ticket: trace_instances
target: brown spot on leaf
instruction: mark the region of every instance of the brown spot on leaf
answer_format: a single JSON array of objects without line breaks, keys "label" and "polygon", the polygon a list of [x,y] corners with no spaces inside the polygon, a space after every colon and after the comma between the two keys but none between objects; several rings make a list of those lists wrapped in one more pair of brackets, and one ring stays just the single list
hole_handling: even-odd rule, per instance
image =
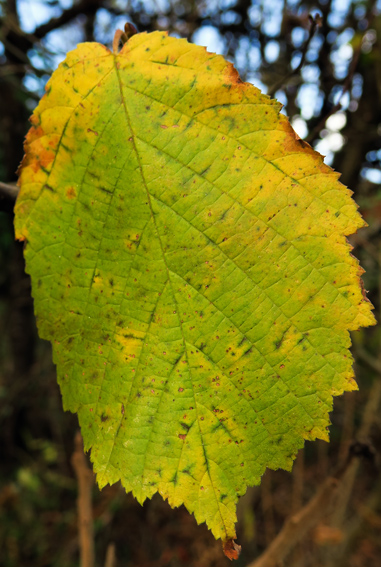
[{"label": "brown spot on leaf", "polygon": [[76,192],[74,188],[72,186],[68,188],[66,192],[66,197],[67,195],[68,199],[74,199],[76,196]]}]

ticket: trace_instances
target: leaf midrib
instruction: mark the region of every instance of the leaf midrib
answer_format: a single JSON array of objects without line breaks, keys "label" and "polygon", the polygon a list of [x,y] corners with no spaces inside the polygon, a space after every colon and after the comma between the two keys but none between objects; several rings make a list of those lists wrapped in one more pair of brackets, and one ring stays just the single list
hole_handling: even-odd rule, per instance
[{"label": "leaf midrib", "polygon": [[[170,276],[170,272],[165,255],[163,245],[160,236],[152,206],[151,196],[148,190],[143,171],[140,156],[136,146],[135,137],[125,99],[123,92],[123,88],[115,54],[114,57],[114,65],[119,85],[121,99],[125,112],[127,122],[132,135],[132,142],[135,154],[138,162],[142,180],[146,193],[152,219],[154,224],[164,263],[166,268],[168,281],[170,285],[174,303],[177,307],[176,299],[172,283]],[[198,404],[196,400],[192,379],[191,378],[192,391],[196,413],[196,418],[199,430],[201,443],[205,462],[206,470],[208,474],[221,520],[225,533],[225,537],[228,538],[229,536],[227,528],[220,510],[220,505],[210,470],[202,433],[200,423],[198,412]],[[176,308],[176,312],[183,342],[184,352],[188,366],[190,375],[191,377],[191,368],[189,362],[185,338],[178,308]]]}]

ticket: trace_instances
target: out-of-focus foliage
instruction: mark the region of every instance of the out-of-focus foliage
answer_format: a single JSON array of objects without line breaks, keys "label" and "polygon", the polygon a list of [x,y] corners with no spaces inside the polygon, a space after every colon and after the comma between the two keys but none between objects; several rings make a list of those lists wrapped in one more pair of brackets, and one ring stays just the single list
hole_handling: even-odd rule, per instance
[{"label": "out-of-focus foliage", "polygon": [[[366,271],[364,281],[376,310],[380,314],[381,230],[381,32],[380,1],[329,0],[311,1],[252,0],[201,1],[47,0],[0,0],[0,181],[13,181],[22,156],[22,142],[28,127],[27,120],[53,69],[78,42],[86,40],[111,43],[114,30],[130,20],[141,31],[169,29],[171,33],[208,46],[209,51],[218,51],[234,62],[243,78],[276,95],[300,136],[309,140],[342,175],[341,180],[352,189],[369,226],[350,239],[355,251]],[[76,421],[69,414],[63,415],[49,348],[36,338],[28,281],[23,272],[22,251],[12,240],[11,202],[0,200],[0,403],[0,561],[7,567],[75,564],[78,551],[75,518],[75,488],[70,463]],[[288,514],[315,492],[330,467],[337,463],[356,434],[372,383],[380,379],[381,332],[377,327],[353,335],[356,372],[361,391],[338,400],[331,430],[331,445],[306,446],[304,461],[299,458],[292,477],[282,473],[266,474],[260,491],[255,489],[243,498],[239,513],[238,538],[245,543],[241,566],[265,548]],[[125,565],[190,566],[207,567],[224,565],[218,545],[216,549],[207,533],[178,510],[175,522],[165,506],[155,499],[141,510],[114,489],[95,497],[96,539],[99,565],[103,562],[107,542],[116,541],[118,559]],[[335,541],[332,532],[322,530],[310,536],[288,561],[294,566],[377,566],[381,552],[379,532],[380,500],[379,473],[370,463],[353,484],[348,502],[335,521],[339,531]],[[310,15],[321,15],[321,23],[309,43]],[[369,438],[375,447],[380,446],[380,428],[374,425]]]}]

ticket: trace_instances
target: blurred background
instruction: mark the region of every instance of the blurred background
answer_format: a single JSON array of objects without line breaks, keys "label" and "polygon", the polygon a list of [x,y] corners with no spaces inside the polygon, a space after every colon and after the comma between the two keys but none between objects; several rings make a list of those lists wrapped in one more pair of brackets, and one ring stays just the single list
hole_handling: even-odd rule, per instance
[{"label": "blurred background", "polygon": [[[280,101],[297,134],[325,156],[326,163],[342,173],[341,181],[350,187],[369,226],[349,239],[366,272],[363,279],[379,320],[381,302],[381,1],[351,0],[0,0],[0,184],[13,184],[23,153],[23,139],[28,129],[28,118],[44,92],[45,83],[67,52],[83,41],[97,41],[110,46],[116,29],[131,21],[139,31],[168,30],[171,35],[188,39],[226,57],[235,64],[243,80],[248,81]],[[78,423],[75,416],[63,412],[49,345],[37,337],[29,279],[24,272],[21,244],[14,242],[12,223],[13,199],[0,187],[0,566],[5,567],[74,567],[80,564],[76,509],[77,481],[71,462]],[[337,465],[343,464],[352,442],[361,441],[364,458],[355,460],[342,479],[336,498],[321,514],[310,531],[292,548],[281,564],[287,567],[378,567],[381,563],[381,332],[379,326],[352,334],[356,374],[360,390],[336,399],[332,416],[331,443],[308,443],[298,456],[292,474],[282,471],[266,471],[260,487],[250,488],[239,504],[238,542],[244,547],[236,567],[253,565],[281,529],[287,516],[305,507]],[[157,495],[142,507],[117,484],[100,492],[93,484],[93,505],[96,566],[107,564],[119,567],[222,567],[230,564],[209,532],[182,508],[173,510]],[[117,559],[110,560],[111,545]]]}]

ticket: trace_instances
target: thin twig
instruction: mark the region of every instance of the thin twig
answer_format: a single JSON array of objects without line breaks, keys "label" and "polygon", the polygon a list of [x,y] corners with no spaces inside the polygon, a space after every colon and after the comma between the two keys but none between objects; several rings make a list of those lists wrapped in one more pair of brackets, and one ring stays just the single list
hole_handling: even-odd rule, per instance
[{"label": "thin twig", "polygon": [[115,549],[115,545],[114,543],[110,543],[107,548],[106,555],[105,563],[105,567],[115,567],[116,556]]},{"label": "thin twig", "polygon": [[83,448],[83,442],[81,434],[78,431],[75,437],[75,450],[72,456],[71,461],[77,477],[78,483],[78,497],[77,501],[78,513],[78,521],[80,552],[80,563],[81,567],[94,567],[94,535],[92,511],[92,495],[93,473],[88,466]]},{"label": "thin twig", "polygon": [[12,184],[0,182],[0,198],[6,198],[15,201],[17,197],[19,190],[18,186],[16,184]]},{"label": "thin twig", "polygon": [[342,106],[341,102],[343,97],[348,91],[351,87],[355,71],[357,67],[361,49],[361,43],[354,51],[353,55],[348,71],[347,75],[344,81],[341,93],[337,102],[331,109],[322,119],[310,133],[305,140],[309,143],[315,139],[315,138],[320,132],[323,129],[328,118],[340,110],[341,110]]},{"label": "thin twig", "polygon": [[319,480],[326,478],[328,473],[329,467],[328,449],[328,445],[325,441],[319,440],[316,441],[317,447],[318,469]]},{"label": "thin twig", "polygon": [[292,512],[295,513],[302,507],[303,500],[304,480],[304,450],[301,450],[298,455],[295,461],[293,468],[293,478],[291,506]]},{"label": "thin twig", "polygon": [[[316,126],[305,139],[306,142],[311,143],[324,127],[327,120],[330,116],[341,110],[342,106],[341,102],[344,95],[348,92],[352,85],[353,79],[358,63],[362,46],[362,41],[360,41],[353,53],[352,59],[349,66],[347,75],[344,81],[341,93],[337,102],[331,109],[319,122]],[[364,37],[372,22],[375,15],[374,6],[372,6],[369,11],[365,19],[369,22],[363,33],[363,37]]]},{"label": "thin twig", "polygon": [[360,346],[356,346],[355,349],[355,354],[356,358],[360,359],[366,363],[370,368],[376,372],[381,375],[381,361],[370,354],[362,347]]},{"label": "thin twig", "polygon": [[267,470],[265,474],[262,479],[261,486],[261,500],[262,510],[264,521],[265,540],[267,545],[272,541],[275,535],[275,530],[274,513],[273,506],[271,474],[271,470]]},{"label": "thin twig", "polygon": [[356,397],[353,392],[349,393],[348,391],[344,399],[344,409],[343,422],[341,430],[341,435],[340,444],[338,452],[338,462],[340,463],[344,462],[348,453],[351,443],[353,439],[354,427],[354,423],[356,403]]},{"label": "thin twig", "polygon": [[[304,450],[302,449],[299,453],[294,464],[292,474],[292,487],[291,508],[292,514],[297,513],[302,507],[303,503],[304,481]],[[292,565],[298,566],[303,552],[301,545],[297,544],[292,551],[290,559]]]},{"label": "thin twig", "polygon": [[317,28],[321,27],[321,18],[319,14],[315,14],[315,16],[309,15],[310,27],[309,34],[307,39],[303,47],[302,51],[302,55],[298,66],[285,76],[278,81],[271,87],[269,89],[267,94],[271,97],[273,97],[277,90],[283,86],[285,86],[291,77],[295,76],[302,68],[304,66],[305,60],[309,46]]}]

